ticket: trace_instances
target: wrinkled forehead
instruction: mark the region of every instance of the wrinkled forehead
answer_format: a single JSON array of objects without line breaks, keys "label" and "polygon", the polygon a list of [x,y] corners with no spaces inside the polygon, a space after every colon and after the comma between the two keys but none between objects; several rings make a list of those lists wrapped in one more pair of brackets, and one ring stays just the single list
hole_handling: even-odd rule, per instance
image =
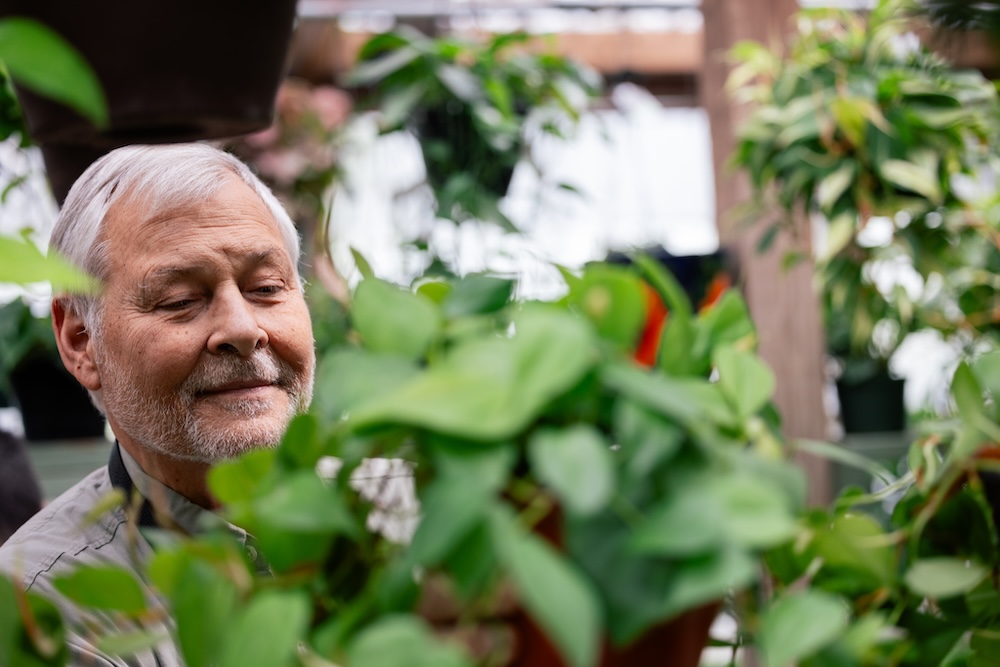
[{"label": "wrinkled forehead", "polygon": [[150,225],[161,219],[182,217],[193,210],[210,204],[227,183],[241,183],[247,188],[246,197],[271,212],[265,219],[275,225],[281,236],[297,277],[300,248],[297,230],[278,200],[245,166],[226,154],[202,145],[172,145],[164,147],[134,146],[116,149],[93,164],[73,186],[61,210],[51,238],[51,248],[61,253],[74,264],[103,281],[109,278],[109,239],[115,235],[114,226],[130,234],[148,234]]},{"label": "wrinkled forehead", "polygon": [[139,193],[120,197],[109,210],[105,218],[100,241],[104,251],[116,256],[120,252],[142,248],[145,255],[184,252],[185,245],[196,237],[201,244],[233,247],[246,245],[252,239],[259,241],[264,237],[275,244],[281,255],[286,255],[293,265],[295,260],[286,246],[281,227],[272,211],[252,188],[235,175],[229,175],[215,181],[213,188],[202,188],[194,193],[171,197]]}]

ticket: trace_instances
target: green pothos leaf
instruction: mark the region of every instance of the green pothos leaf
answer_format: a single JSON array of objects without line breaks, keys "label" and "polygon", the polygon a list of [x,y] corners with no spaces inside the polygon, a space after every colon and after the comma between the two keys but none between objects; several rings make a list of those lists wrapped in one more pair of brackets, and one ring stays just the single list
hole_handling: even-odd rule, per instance
[{"label": "green pothos leaf", "polygon": [[80,605],[97,609],[116,611],[129,614],[138,614],[146,609],[146,601],[140,585],[132,573],[122,568],[106,566],[79,567],[70,574],[56,578],[54,582],[55,586],[61,593]]},{"label": "green pothos leaf", "polygon": [[527,609],[547,633],[571,667],[591,667],[596,663],[601,633],[601,614],[596,595],[589,583],[565,558],[561,557],[540,538],[517,527],[512,517],[504,512],[496,511],[492,514],[490,523],[495,549],[502,564],[514,583]]},{"label": "green pothos leaf", "polygon": [[0,21],[0,60],[5,63],[12,77],[22,85],[42,95],[68,105],[99,127],[105,127],[108,122],[107,106],[98,78],[79,52],[63,38],[46,26],[34,20],[23,18],[6,18]]},{"label": "green pothos leaf", "polygon": [[561,429],[541,430],[535,433],[529,442],[528,453],[533,469],[543,483],[551,487],[567,509],[580,514],[591,514],[603,508],[609,501],[614,491],[614,466],[610,446],[596,429],[587,425],[576,425]]},{"label": "green pothos leaf", "polygon": [[472,663],[458,648],[436,639],[429,628],[416,618],[409,616],[392,616],[382,619],[362,631],[348,648],[348,664],[352,667],[471,667]]},{"label": "green pothos leaf", "polygon": [[441,326],[441,315],[435,303],[425,297],[374,278],[366,278],[358,287],[353,297],[352,320],[366,347],[374,352],[394,354],[409,359],[416,359],[422,356],[435,338]]},{"label": "green pothos leaf", "polygon": [[[16,589],[14,582],[5,575],[0,574],[0,665],[65,665],[68,655],[65,639],[65,630],[59,612],[52,602],[33,593]],[[22,606],[21,601],[28,603]]]},{"label": "green pothos leaf", "polygon": [[233,616],[220,639],[218,667],[243,667],[250,664],[260,667],[283,667],[291,662],[299,642],[304,640],[311,611],[308,596],[299,591],[268,591],[264,590],[253,597],[246,606]]},{"label": "green pothos leaf", "polygon": [[719,385],[726,398],[743,421],[758,412],[769,402],[775,386],[774,374],[768,366],[753,353],[739,350],[728,345],[716,349],[715,360],[716,367],[719,372]]},{"label": "green pothos leaf", "polygon": [[50,282],[55,290],[86,294],[93,293],[97,288],[96,281],[53,253],[46,256],[32,243],[26,239],[0,236],[0,283],[28,284],[38,282]]},{"label": "green pothos leaf", "polygon": [[905,584],[914,592],[932,598],[938,599],[956,596],[971,591],[989,574],[989,569],[978,563],[964,558],[936,557],[917,560],[907,571],[904,577]]},{"label": "green pothos leaf", "polygon": [[482,440],[497,440],[511,437],[532,420],[548,402],[577,383],[594,362],[594,342],[590,329],[578,318],[554,308],[536,304],[525,306],[514,319],[515,335],[510,338],[479,339],[458,343],[443,359],[401,386],[358,407],[348,422],[357,429],[377,424],[409,424],[433,429],[439,433]]},{"label": "green pothos leaf", "polygon": [[766,612],[761,622],[760,637],[760,646],[768,667],[785,667],[811,655],[838,638],[847,628],[849,615],[846,603],[834,596],[815,589],[790,593],[778,599]]}]

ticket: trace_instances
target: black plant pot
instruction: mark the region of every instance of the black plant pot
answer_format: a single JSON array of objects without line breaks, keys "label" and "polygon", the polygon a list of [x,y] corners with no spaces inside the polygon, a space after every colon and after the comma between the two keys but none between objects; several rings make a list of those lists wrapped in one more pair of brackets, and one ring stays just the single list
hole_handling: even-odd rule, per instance
[{"label": "black plant pot", "polygon": [[10,373],[10,381],[22,415],[26,439],[30,441],[43,441],[102,437],[105,431],[104,419],[92,404],[87,392],[60,363],[44,353],[25,357]]},{"label": "black plant pot", "polygon": [[237,0],[147,2],[131,0],[99,0],[95,2],[75,2],[68,0],[0,0],[0,17],[17,16],[33,18],[51,27],[79,50],[97,73],[107,99],[111,127],[101,131],[67,107],[19,88],[18,92],[31,137],[41,145],[58,201],[62,201],[70,184],[94,158],[124,144],[167,143],[236,136],[268,127],[272,119],[275,95],[282,75],[295,15],[296,0],[274,0],[251,4]]},{"label": "black plant pot", "polygon": [[906,415],[904,401],[904,380],[893,378],[885,371],[881,371],[860,381],[850,382],[837,380],[837,391],[840,404],[842,424],[846,433],[863,433],[904,430],[906,425]]},{"label": "black plant pot", "polygon": [[469,174],[481,188],[495,197],[500,198],[506,195],[515,167],[521,156],[523,147],[519,141],[502,151],[486,142],[478,130],[470,109],[464,105],[454,104],[427,108],[419,118],[415,129],[420,141],[429,183],[436,190],[441,190],[452,175],[458,173]]}]

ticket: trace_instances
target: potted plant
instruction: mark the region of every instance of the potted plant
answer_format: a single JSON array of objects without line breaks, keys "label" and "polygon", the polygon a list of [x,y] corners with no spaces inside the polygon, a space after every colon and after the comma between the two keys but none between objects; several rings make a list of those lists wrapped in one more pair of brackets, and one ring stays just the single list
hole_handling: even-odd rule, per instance
[{"label": "potted plant", "polygon": [[[802,475],[782,459],[775,414],[769,403],[774,378],[752,351],[755,335],[742,300],[732,291],[696,317],[678,285],[649,260],[636,262],[671,310],[656,368],[646,369],[632,361],[632,349],[644,324],[646,301],[636,269],[596,264],[579,276],[567,275],[569,295],[558,303],[511,302],[512,282],[476,274],[454,281],[429,280],[411,291],[368,277],[357,287],[350,310],[353,344],[333,350],[321,361],[314,412],[294,421],[279,449],[258,451],[214,469],[209,480],[229,519],[253,533],[273,575],[257,579],[241,550],[221,533],[191,539],[161,534],[148,579],[170,607],[186,664],[342,664],[354,667],[401,664],[468,665],[471,659],[453,646],[438,644],[416,610],[424,585],[444,576],[460,603],[459,630],[489,622],[490,601],[505,581],[515,589],[522,612],[503,621],[524,632],[514,665],[697,665],[714,615],[726,595],[758,579],[760,553],[792,538],[805,491]],[[126,628],[156,618],[140,596],[102,596],[112,582],[125,592],[141,586],[126,572],[102,568],[98,574],[83,568],[58,587],[72,600],[122,616]],[[397,458],[420,503],[420,518],[388,488],[392,479],[362,480],[365,460]],[[124,631],[121,636],[91,638],[106,650],[127,652],[163,634]],[[412,528],[388,525],[385,517],[410,512]]]},{"label": "potted plant", "polygon": [[[911,446],[908,472],[876,494],[848,493],[829,509],[816,509],[805,516],[799,539],[768,554],[768,567],[775,579],[775,596],[762,616],[757,617],[746,639],[763,649],[767,665],[892,665],[902,667],[922,665],[988,665],[997,661],[1000,624],[1000,585],[997,581],[1000,492],[997,395],[1000,354],[995,352],[957,370],[952,383],[954,417],[927,429]],[[887,526],[877,520],[873,509],[886,502],[892,505]],[[868,471],[891,481],[894,477],[874,463],[858,460]]]},{"label": "potted plant", "polygon": [[565,136],[578,119],[588,100],[600,91],[600,78],[592,70],[558,55],[528,51],[530,36],[522,32],[496,35],[481,43],[450,37],[430,38],[407,26],[390,32],[374,36],[361,48],[358,65],[347,79],[348,85],[368,88],[370,103],[379,111],[382,132],[409,129],[419,140],[429,185],[434,194],[437,216],[457,222],[475,218],[513,228],[497,205],[505,195],[516,164],[528,156],[532,126],[549,135]]},{"label": "potted plant", "polygon": [[[832,353],[844,360],[843,392],[860,381],[889,385],[886,361],[900,340],[923,321],[917,303],[902,290],[877,285],[873,275],[881,264],[902,259],[924,280],[936,273],[947,277],[963,261],[954,249],[976,224],[968,218],[952,213],[968,208],[959,188],[962,177],[973,175],[989,154],[997,107],[996,89],[978,73],[955,70],[921,46],[908,29],[901,3],[884,0],[869,14],[838,10],[806,10],[799,15],[799,32],[782,58],[758,44],[742,44],[733,52],[740,61],[729,84],[757,105],[744,127],[732,162],[748,174],[755,195],[749,216],[757,220],[776,208],[785,217],[804,214],[821,216],[827,222],[825,247],[820,247],[817,282],[825,303],[826,327]],[[874,245],[863,237],[880,225],[889,229],[884,239]],[[881,428],[867,423],[865,430]]]},{"label": "potted plant", "polygon": [[866,248],[853,241],[835,257],[831,257],[817,268],[817,281],[821,288],[821,302],[828,354],[838,362],[839,374],[836,383],[842,425],[847,434],[886,431],[903,431],[906,425],[906,413],[903,399],[904,381],[891,375],[888,362],[907,334],[917,329],[921,322],[916,313],[918,306],[904,287],[898,284],[888,288],[877,283],[873,269],[888,258],[896,248]]}]

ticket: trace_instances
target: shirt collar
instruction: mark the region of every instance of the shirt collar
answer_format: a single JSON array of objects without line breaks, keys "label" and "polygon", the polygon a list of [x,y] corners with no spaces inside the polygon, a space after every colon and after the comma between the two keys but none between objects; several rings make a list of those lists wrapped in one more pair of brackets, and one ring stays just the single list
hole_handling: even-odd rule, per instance
[{"label": "shirt collar", "polygon": [[248,536],[245,530],[226,521],[218,515],[199,506],[146,473],[138,462],[119,443],[115,442],[109,467],[113,484],[131,496],[133,491],[138,493],[143,500],[139,515],[139,524],[144,527],[176,528],[189,535],[197,535],[214,526],[223,526],[237,538],[241,545],[246,545]]},{"label": "shirt collar", "polygon": [[151,503],[158,524],[169,523],[175,524],[181,531],[192,535],[203,531],[204,516],[210,513],[154,478],[148,475],[126,449],[118,445],[123,464],[137,492]]}]

